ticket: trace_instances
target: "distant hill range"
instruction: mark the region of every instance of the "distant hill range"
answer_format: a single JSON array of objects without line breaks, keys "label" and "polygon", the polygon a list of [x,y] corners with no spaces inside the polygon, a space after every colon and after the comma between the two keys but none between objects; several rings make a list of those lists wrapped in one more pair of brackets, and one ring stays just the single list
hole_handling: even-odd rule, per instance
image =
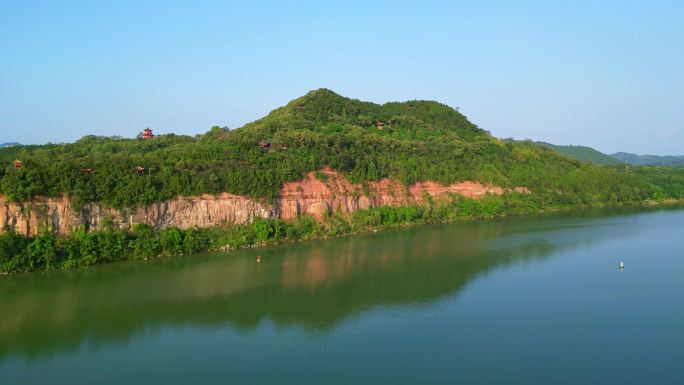
[{"label": "distant hill range", "polygon": [[573,145],[556,145],[544,142],[535,142],[539,145],[550,148],[562,155],[585,162],[591,162],[602,165],[617,165],[625,163],[618,158],[605,154],[590,147]]},{"label": "distant hill range", "polygon": [[20,146],[21,144],[17,142],[6,142],[4,143],[0,143],[0,148],[11,147],[16,146]]},{"label": "distant hill range", "polygon": [[662,166],[677,166],[684,165],[684,156],[669,156],[647,155],[640,155],[622,152],[619,152],[609,155],[603,153],[590,147],[585,146],[567,145],[556,145],[544,142],[535,142],[539,145],[550,148],[562,155],[585,162],[591,162],[602,165],[618,165],[620,164]]},{"label": "distant hill range", "polygon": [[611,155],[612,157],[626,163],[634,165],[642,165],[665,166],[684,165],[684,156],[669,156],[647,155],[638,155],[630,153],[620,152]]}]

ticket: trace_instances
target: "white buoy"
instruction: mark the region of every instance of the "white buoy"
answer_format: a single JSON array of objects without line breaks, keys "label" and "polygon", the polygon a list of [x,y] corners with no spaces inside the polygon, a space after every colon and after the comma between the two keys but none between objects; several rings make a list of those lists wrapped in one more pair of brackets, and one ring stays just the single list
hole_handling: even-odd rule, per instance
[{"label": "white buoy", "polygon": [[619,268],[622,269],[624,269],[624,262],[621,261],[619,264]]}]

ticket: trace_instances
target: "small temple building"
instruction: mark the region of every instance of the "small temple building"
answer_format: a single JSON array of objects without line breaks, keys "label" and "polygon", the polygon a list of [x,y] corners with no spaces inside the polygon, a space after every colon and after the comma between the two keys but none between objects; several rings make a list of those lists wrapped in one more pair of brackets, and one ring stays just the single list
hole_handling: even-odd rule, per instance
[{"label": "small temple building", "polygon": [[262,149],[266,149],[270,148],[270,143],[269,143],[264,139],[260,139],[259,143],[259,147]]},{"label": "small temple building", "polygon": [[14,168],[17,169],[21,169],[23,166],[22,161],[15,159],[13,162]]},{"label": "small temple building", "polygon": [[137,166],[135,170],[136,170],[137,175],[142,176],[144,175],[145,169],[144,167],[138,166]]},{"label": "small temple building", "polygon": [[379,130],[384,130],[385,123],[381,121],[377,121],[376,124],[376,128]]},{"label": "small temple building", "polygon": [[154,137],[154,135],[149,127],[147,127],[142,131],[141,136],[144,139],[150,139]]}]

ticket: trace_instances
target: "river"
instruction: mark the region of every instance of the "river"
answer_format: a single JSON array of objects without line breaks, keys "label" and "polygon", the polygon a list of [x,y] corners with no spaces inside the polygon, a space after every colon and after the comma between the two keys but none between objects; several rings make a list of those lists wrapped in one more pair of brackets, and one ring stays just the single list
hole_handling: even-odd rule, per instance
[{"label": "river", "polygon": [[404,384],[684,384],[684,209],[595,211],[416,227],[353,237],[149,261],[117,263],[78,270],[0,276],[0,384]]}]

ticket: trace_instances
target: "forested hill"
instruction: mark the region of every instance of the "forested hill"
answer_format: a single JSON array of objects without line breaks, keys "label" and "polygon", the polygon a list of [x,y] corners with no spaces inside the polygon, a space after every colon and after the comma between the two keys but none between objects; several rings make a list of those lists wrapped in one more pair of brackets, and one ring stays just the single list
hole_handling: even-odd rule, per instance
[{"label": "forested hill", "polygon": [[[193,137],[168,134],[148,139],[86,136],[74,143],[0,148],[0,159],[4,166],[0,172],[0,192],[15,202],[36,196],[56,196],[65,193],[78,202],[99,202],[115,207],[129,207],[173,198],[178,195],[225,192],[273,200],[284,182],[300,179],[308,172],[328,167],[343,173],[352,181],[362,183],[386,177],[396,178],[407,184],[423,180],[432,180],[443,183],[470,180],[507,187],[526,186],[533,192],[526,197],[530,204],[540,207],[625,203],[682,196],[682,170],[616,167],[608,168],[573,160],[530,142],[503,142],[468,121],[464,115],[446,105],[430,101],[393,102],[380,105],[342,97],[329,90],[322,89],[312,91],[280,108],[261,119],[234,130],[215,127],[205,134]],[[13,164],[14,158],[22,162],[18,169]],[[144,168],[141,176],[136,170],[136,166]]]},{"label": "forested hill", "polygon": [[619,159],[601,152],[591,147],[574,145],[558,145],[542,142],[536,142],[540,145],[551,148],[560,154],[565,156],[585,162],[593,162],[602,165],[619,165],[625,163]]},{"label": "forested hill", "polygon": [[373,128],[377,129],[377,122],[384,123],[383,130],[397,136],[415,139],[444,135],[455,136],[465,140],[472,140],[478,137],[488,136],[487,132],[477,127],[464,116],[449,106],[433,101],[410,101],[401,103],[393,102],[381,105],[343,97],[327,89],[311,91],[305,95],[290,102],[285,106],[272,111],[268,116],[244,127],[243,131],[256,131],[270,136],[283,131],[307,129],[314,131],[330,132],[329,128]]}]

